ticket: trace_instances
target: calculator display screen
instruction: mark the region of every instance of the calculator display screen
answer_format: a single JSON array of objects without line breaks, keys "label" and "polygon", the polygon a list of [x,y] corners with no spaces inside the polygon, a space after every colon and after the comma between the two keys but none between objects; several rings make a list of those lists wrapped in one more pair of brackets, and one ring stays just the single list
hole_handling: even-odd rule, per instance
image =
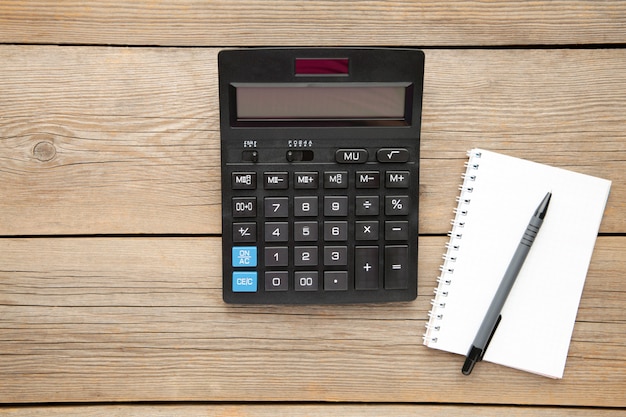
[{"label": "calculator display screen", "polygon": [[249,85],[243,84],[235,85],[236,121],[280,121],[343,120],[407,120],[407,101],[409,84],[377,84],[373,85],[336,83],[336,84],[263,84]]}]

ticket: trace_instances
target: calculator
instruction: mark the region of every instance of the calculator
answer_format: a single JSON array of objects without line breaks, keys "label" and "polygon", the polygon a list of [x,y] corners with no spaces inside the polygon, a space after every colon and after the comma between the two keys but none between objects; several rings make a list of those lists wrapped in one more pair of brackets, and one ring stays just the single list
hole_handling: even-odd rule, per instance
[{"label": "calculator", "polygon": [[221,143],[223,295],[224,302],[243,304],[329,304],[407,301],[417,297],[417,263],[419,152],[424,63],[424,53],[418,49],[374,48],[252,48],[220,51],[218,59]]}]

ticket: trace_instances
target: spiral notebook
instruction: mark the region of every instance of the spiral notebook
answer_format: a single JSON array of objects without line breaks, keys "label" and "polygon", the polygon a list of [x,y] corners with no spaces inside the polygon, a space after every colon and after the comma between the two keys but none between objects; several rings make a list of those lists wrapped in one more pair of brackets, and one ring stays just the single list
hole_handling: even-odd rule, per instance
[{"label": "spiral notebook", "polygon": [[487,349],[483,360],[554,378],[562,378],[579,303],[596,239],[611,185],[610,181],[480,149],[473,149],[468,154],[469,158],[447,247],[423,343],[429,347],[459,354],[466,355],[488,307],[534,210],[548,191],[553,193],[547,215],[502,311],[502,319]]}]

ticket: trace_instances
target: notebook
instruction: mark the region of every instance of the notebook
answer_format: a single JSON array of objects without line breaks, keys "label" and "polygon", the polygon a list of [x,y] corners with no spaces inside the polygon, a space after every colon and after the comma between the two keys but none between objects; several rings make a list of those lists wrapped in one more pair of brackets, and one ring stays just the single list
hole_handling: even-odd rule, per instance
[{"label": "notebook", "polygon": [[463,355],[467,354],[487,309],[533,213],[547,192],[552,191],[552,198],[543,224],[502,310],[502,318],[482,360],[554,378],[562,378],[577,311],[591,257],[611,185],[610,181],[481,149],[468,151],[469,160],[463,181],[453,224],[424,337],[424,344],[429,347]]}]

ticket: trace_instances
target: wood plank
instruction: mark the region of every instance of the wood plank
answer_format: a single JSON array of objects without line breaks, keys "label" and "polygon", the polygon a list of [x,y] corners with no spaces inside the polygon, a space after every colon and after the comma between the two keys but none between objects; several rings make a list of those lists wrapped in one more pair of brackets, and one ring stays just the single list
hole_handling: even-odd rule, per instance
[{"label": "wood plank", "polygon": [[[96,234],[137,233],[220,233],[219,139],[216,62],[217,49],[189,48],[140,48],[21,46],[0,46],[0,109],[0,195],[0,235]],[[623,168],[626,155],[626,50],[622,49],[597,50],[427,50],[422,137],[420,233],[447,233],[466,150],[478,146],[610,179],[614,182],[601,230],[608,233],[626,232],[626,174]]]},{"label": "wood plank", "polygon": [[[623,237],[599,237],[583,295],[563,380],[553,380],[483,362],[470,378],[461,375],[462,357],[425,348],[421,339],[445,237],[421,237],[419,259],[419,296],[415,302],[378,305],[319,306],[241,306],[224,304],[221,299],[220,238],[5,238],[0,240],[0,403],[111,401],[296,401],[478,403],[619,407],[626,405],[626,321],[624,280],[626,241]],[[468,397],[469,383],[475,388]]]},{"label": "wood plank", "polygon": [[501,45],[590,44],[623,43],[625,39],[626,5],[620,1],[521,1],[495,2],[469,1],[431,2],[419,1],[290,1],[286,0],[260,1],[207,0],[203,1],[185,0],[174,2],[141,0],[130,3],[121,0],[93,1],[72,0],[60,2],[52,0],[33,2],[11,0],[0,3],[0,43],[13,43],[224,46],[247,45],[429,45]]},{"label": "wood plank", "polygon": [[494,406],[416,405],[340,405],[334,404],[330,405],[202,405],[194,404],[188,405],[170,404],[168,405],[117,405],[95,406],[58,406],[14,407],[0,408],[0,416],[9,417],[55,417],[59,416],[66,417],[199,417],[211,416],[224,417],[276,417],[325,416],[360,417],[377,416],[438,417],[450,415],[461,417],[470,417],[477,416],[492,417],[505,415],[511,417],[529,417],[533,416],[552,417],[618,417],[623,415],[623,410],[611,409],[583,409],[563,407],[556,408],[544,407]]},{"label": "wood plank", "polygon": [[0,129],[0,194],[9,197],[0,202],[0,234],[183,233],[219,233],[221,219],[219,161],[219,114],[217,93],[216,50],[190,49],[143,49],[32,47],[1,47],[0,106],[3,110]]}]

